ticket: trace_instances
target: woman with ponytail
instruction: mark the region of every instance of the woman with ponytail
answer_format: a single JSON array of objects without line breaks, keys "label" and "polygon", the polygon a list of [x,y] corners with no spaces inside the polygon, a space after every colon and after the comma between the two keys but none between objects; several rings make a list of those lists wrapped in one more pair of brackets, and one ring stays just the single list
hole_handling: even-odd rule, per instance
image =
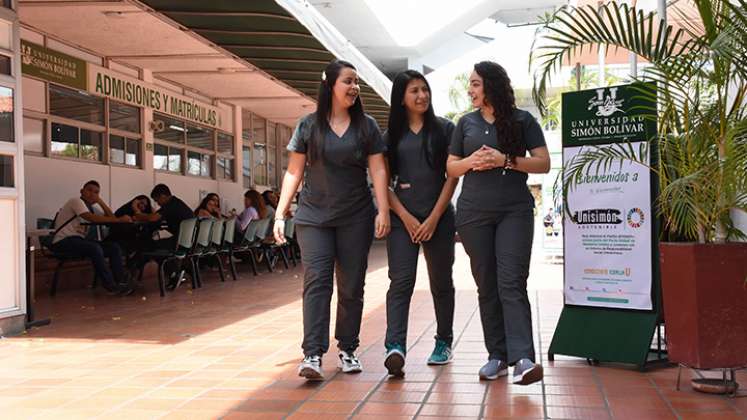
[{"label": "woman with ponytail", "polygon": [[[317,110],[300,120],[287,148],[290,153],[288,167],[283,180],[273,231],[278,244],[284,242],[284,217],[300,182],[304,181],[294,221],[304,267],[303,306],[304,337],[302,347],[305,355],[297,373],[308,380],[323,380],[322,357],[329,347],[330,302],[333,290],[333,274],[336,274],[338,295],[335,338],[338,342],[340,368],[346,373],[359,373],[363,369],[355,353],[358,346],[363,304],[363,293],[368,254],[374,236],[382,239],[389,231],[389,206],[387,198],[387,178],[384,154],[386,148],[375,120],[364,113],[360,97],[359,81],[355,67],[346,61],[334,60],[324,70],[319,88]],[[367,181],[367,169],[373,182],[378,213],[374,207]]]}]

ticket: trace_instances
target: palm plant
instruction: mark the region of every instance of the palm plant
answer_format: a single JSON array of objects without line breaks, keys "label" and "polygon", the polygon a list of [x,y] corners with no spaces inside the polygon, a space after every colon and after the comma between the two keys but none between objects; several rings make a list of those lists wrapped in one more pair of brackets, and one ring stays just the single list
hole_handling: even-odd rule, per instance
[{"label": "palm plant", "polygon": [[[531,63],[536,66],[533,94],[535,101],[543,114],[547,110],[545,94],[554,73],[585,48],[591,49],[597,45],[631,51],[650,63],[637,82],[654,82],[656,89],[637,88],[638,95],[658,100],[658,109],[651,115],[657,120],[659,134],[639,149],[625,143],[604,147],[591,146],[569,163],[563,179],[563,191],[567,194],[588,172],[606,170],[625,161],[632,161],[650,167],[659,180],[660,195],[656,204],[663,223],[664,240],[715,242],[746,237],[734,225],[729,215],[732,208],[747,211],[747,123],[745,107],[747,99],[747,2],[743,0],[690,0],[687,6],[694,6],[698,16],[683,16],[681,28],[665,25],[653,12],[647,14],[625,4],[609,3],[600,7],[562,8],[548,18],[538,31],[532,50]],[[650,150],[658,150],[658,159],[650,160]]]}]

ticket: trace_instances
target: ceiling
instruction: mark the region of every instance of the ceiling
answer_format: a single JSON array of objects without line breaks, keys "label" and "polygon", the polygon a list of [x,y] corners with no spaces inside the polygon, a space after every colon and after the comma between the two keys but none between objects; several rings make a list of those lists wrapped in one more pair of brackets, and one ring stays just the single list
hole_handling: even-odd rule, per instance
[{"label": "ceiling", "polygon": [[[487,19],[510,25],[521,25],[537,22],[537,17],[562,5],[567,4],[569,0],[459,0],[430,0],[426,1],[410,0],[308,0],[311,4],[359,50],[384,73],[391,77],[398,72],[410,68],[427,71],[441,66],[492,40],[470,32],[471,28]],[[382,16],[380,12],[394,10],[390,16]],[[400,39],[403,34],[410,39]]]},{"label": "ceiling", "polygon": [[[300,23],[288,12],[272,0],[235,1],[229,0],[143,0],[143,3],[226,51],[242,59],[311,98],[315,98],[323,69],[335,56],[330,52]],[[386,120],[389,108],[386,102],[362,80],[361,95],[366,111],[382,123]],[[234,92],[237,97],[247,96],[244,91],[247,87]]]},{"label": "ceiling", "polygon": [[[132,0],[87,1],[75,0],[20,0],[18,10],[20,20],[24,26],[111,61],[132,67],[151,70],[154,78],[178,85],[207,97],[241,106],[263,117],[293,127],[300,117],[315,110],[316,92],[322,69],[333,56],[300,24],[272,0],[237,1],[151,0],[143,2]],[[364,83],[361,96],[368,111],[382,122],[388,111],[387,103]]]}]

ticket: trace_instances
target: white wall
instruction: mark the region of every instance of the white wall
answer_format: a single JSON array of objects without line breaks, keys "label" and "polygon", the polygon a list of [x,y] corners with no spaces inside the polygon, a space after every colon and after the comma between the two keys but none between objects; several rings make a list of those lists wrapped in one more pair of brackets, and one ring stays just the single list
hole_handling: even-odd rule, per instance
[{"label": "white wall", "polygon": [[51,218],[68,199],[77,196],[82,185],[89,180],[97,180],[101,185],[101,195],[114,210],[135,196],[141,194],[149,195],[154,185],[158,183],[164,183],[169,186],[173,193],[186,202],[193,209],[199,204],[199,190],[218,193],[221,197],[225,213],[234,208],[239,212],[243,207],[243,196],[244,190],[239,183],[225,182],[209,179],[136,169],[109,166],[101,164],[25,155],[26,171],[26,216],[31,229],[35,228],[37,218]]},{"label": "white wall", "polygon": [[19,257],[17,253],[17,240],[18,236],[17,225],[16,200],[0,198],[0,267],[3,267],[0,277],[0,309],[5,308],[16,308],[20,283],[18,265]]}]

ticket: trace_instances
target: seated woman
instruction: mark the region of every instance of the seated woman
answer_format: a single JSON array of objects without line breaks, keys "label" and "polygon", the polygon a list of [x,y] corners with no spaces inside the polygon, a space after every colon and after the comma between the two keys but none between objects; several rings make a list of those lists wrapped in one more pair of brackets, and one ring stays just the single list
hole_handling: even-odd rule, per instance
[{"label": "seated woman", "polygon": [[[127,265],[131,268],[137,267],[141,262],[136,256],[138,252],[154,248],[153,234],[159,227],[159,223],[152,223],[150,224],[129,224],[111,225],[110,232],[107,241],[114,242],[120,245],[124,252],[127,259]],[[153,215],[154,211],[150,199],[145,195],[138,195],[117,209],[114,213],[116,217],[129,216],[134,222],[148,222]]]},{"label": "seated woman", "polygon": [[220,199],[218,195],[214,193],[209,193],[201,202],[200,204],[194,211],[195,216],[202,218],[207,218],[212,217],[217,218],[221,218],[223,217],[220,210]]},{"label": "seated woman", "polygon": [[236,220],[238,230],[243,233],[246,229],[246,228],[252,220],[260,220],[268,217],[268,210],[264,200],[256,190],[251,189],[245,192],[244,197],[244,201],[245,209],[241,212]]}]

